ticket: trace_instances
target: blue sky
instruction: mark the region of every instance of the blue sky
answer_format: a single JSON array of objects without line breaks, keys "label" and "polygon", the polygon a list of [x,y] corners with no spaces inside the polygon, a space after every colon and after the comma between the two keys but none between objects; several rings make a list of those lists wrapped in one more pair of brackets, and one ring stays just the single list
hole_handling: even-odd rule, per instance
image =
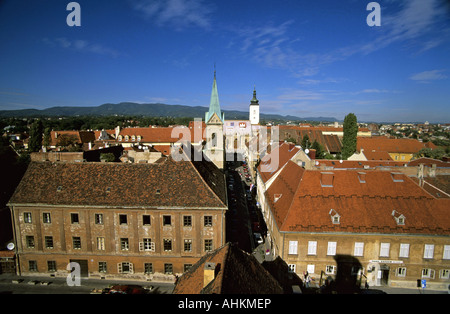
[{"label": "blue sky", "polygon": [[247,111],[254,85],[257,91],[261,112],[306,117],[326,116],[341,119],[350,112],[355,113],[360,121],[392,122],[413,121],[450,122],[450,8],[447,0],[376,1],[381,5],[381,26],[368,27],[366,20],[368,0],[275,1],[271,0],[222,1],[188,0],[113,0],[77,1],[81,8],[81,27],[69,27],[66,22],[68,0],[44,0],[40,1],[0,0],[0,109],[46,108],[56,106],[97,106],[105,103],[134,102],[146,103],[157,102],[208,107],[215,63],[221,108]]}]

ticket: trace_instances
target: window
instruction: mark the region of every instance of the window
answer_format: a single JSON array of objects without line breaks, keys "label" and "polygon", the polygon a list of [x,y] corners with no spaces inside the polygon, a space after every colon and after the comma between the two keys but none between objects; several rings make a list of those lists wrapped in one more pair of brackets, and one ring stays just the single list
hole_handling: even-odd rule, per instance
[{"label": "window", "polygon": [[205,239],[204,242],[204,248],[205,252],[208,252],[213,250],[213,240],[211,239]]},{"label": "window", "polygon": [[442,279],[449,279],[450,277],[450,269],[442,269],[441,271],[440,269],[439,276]]},{"label": "window", "polygon": [[133,273],[133,264],[129,262],[123,262],[118,264],[118,272],[121,273]]},{"label": "window", "polygon": [[169,252],[167,251],[172,251],[172,240],[170,239],[164,239],[163,241],[163,245],[164,251]]},{"label": "window", "polygon": [[79,237],[72,237],[73,247],[73,249],[81,249],[81,238]]},{"label": "window", "polygon": [[192,225],[192,216],[183,216],[183,226],[186,227],[191,227]]},{"label": "window", "polygon": [[329,275],[336,274],[337,267],[334,265],[327,265],[325,271],[326,274],[331,274]]},{"label": "window", "polygon": [[450,259],[450,245],[444,245],[443,258],[444,259]]},{"label": "window", "polygon": [[210,227],[212,226],[212,222],[213,222],[212,216],[204,216],[204,227]]},{"label": "window", "polygon": [[308,244],[308,255],[316,255],[317,253],[317,241],[309,241]]},{"label": "window", "polygon": [[296,241],[289,241],[289,254],[298,254],[298,242]]},{"label": "window", "polygon": [[311,274],[315,273],[315,265],[310,264],[308,265],[307,266],[307,271],[310,275]]},{"label": "window", "polygon": [[409,246],[411,245],[402,243],[400,245],[399,257],[406,258],[410,257],[409,256]]},{"label": "window", "polygon": [[184,252],[191,252],[192,250],[192,239],[184,239]]},{"label": "window", "polygon": [[434,279],[435,275],[435,271],[432,269],[422,269],[422,278],[429,278]]},{"label": "window", "polygon": [[35,248],[35,245],[34,236],[26,236],[26,242],[27,248]]},{"label": "window", "polygon": [[171,216],[169,215],[163,215],[163,226],[170,226],[171,224]]},{"label": "window", "polygon": [[173,272],[173,265],[170,263],[165,263],[164,266],[164,273],[167,274],[172,274]]},{"label": "window", "polygon": [[48,249],[53,249],[53,237],[51,236],[45,236],[45,247]]},{"label": "window", "polygon": [[379,256],[382,257],[389,257],[390,243],[381,243],[380,248],[380,252]]},{"label": "window", "polygon": [[105,238],[103,237],[97,237],[97,250],[101,250],[101,251],[105,250]]},{"label": "window", "polygon": [[23,215],[24,219],[24,223],[26,223],[31,224],[32,222],[32,216],[31,212],[25,212]]},{"label": "window", "polygon": [[120,225],[127,225],[127,215],[125,214],[119,214],[119,221]]},{"label": "window", "polygon": [[37,266],[37,261],[33,260],[30,260],[28,264],[29,268],[29,271],[32,272],[36,272],[38,271]]},{"label": "window", "polygon": [[332,256],[336,255],[336,252],[337,242],[328,242],[327,255]]},{"label": "window", "polygon": [[151,216],[149,215],[143,215],[143,224],[144,226],[148,226],[151,225]]},{"label": "window", "polygon": [[106,273],[107,271],[107,262],[104,262],[102,261],[98,263],[98,269],[100,273]]},{"label": "window", "polygon": [[190,271],[188,270],[194,265],[190,264],[184,264],[184,272]]},{"label": "window", "polygon": [[71,223],[74,224],[79,224],[79,217],[78,213],[72,213],[70,214],[71,218]]},{"label": "window", "polygon": [[155,250],[155,246],[153,242],[152,243],[151,238],[145,238],[144,237],[143,242],[139,243],[139,250],[142,251],[149,251],[154,252]]},{"label": "window", "polygon": [[289,272],[291,272],[295,273],[296,269],[296,265],[294,264],[288,264],[288,268]]},{"label": "window", "polygon": [[121,246],[121,250],[127,250],[125,251],[129,250],[129,242],[128,238],[121,238],[120,240]]},{"label": "window", "polygon": [[95,214],[95,224],[99,225],[103,225],[104,223],[103,214]]},{"label": "window", "polygon": [[50,224],[51,222],[51,217],[50,213],[43,213],[43,223],[45,223]]},{"label": "window", "polygon": [[153,264],[151,263],[144,263],[144,273],[147,274],[152,274],[153,272]]},{"label": "window", "polygon": [[56,272],[56,262],[54,261],[47,261],[47,266],[48,272]]},{"label": "window", "polygon": [[406,267],[400,267],[398,268],[397,269],[397,276],[400,277],[405,277],[406,275]]},{"label": "window", "polygon": [[364,250],[364,243],[362,242],[355,242],[354,251],[354,256],[363,256]]},{"label": "window", "polygon": [[427,259],[432,259],[434,256],[434,245],[432,244],[425,244],[424,253],[424,258]]}]

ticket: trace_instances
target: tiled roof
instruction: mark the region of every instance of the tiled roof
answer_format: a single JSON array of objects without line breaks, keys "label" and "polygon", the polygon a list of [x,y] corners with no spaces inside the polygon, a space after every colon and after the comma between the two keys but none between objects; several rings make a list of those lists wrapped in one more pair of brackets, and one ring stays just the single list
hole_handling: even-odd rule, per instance
[{"label": "tiled roof", "polygon": [[382,151],[364,151],[363,153],[367,160],[374,160],[378,161],[379,160],[383,160],[392,161],[392,159],[389,154],[388,152]]},{"label": "tiled roof", "polygon": [[[278,283],[253,256],[243,251],[233,244],[229,243],[204,256],[186,272],[179,278],[173,291],[174,294],[280,294],[284,291]],[[214,263],[216,267],[215,272],[215,278],[204,288],[204,271],[205,263]]]},{"label": "tiled roof", "polygon": [[364,152],[377,151],[382,151],[390,153],[417,153],[420,149],[428,147],[433,149],[437,147],[433,144],[428,144],[420,142],[414,139],[392,139],[385,137],[374,137],[370,138],[366,137],[357,137],[357,150],[360,151],[363,147]]},{"label": "tiled roof", "polygon": [[[295,146],[295,145],[283,142],[281,145],[272,145],[270,153],[266,154],[261,159],[260,165],[258,166],[258,170],[263,181],[266,182],[274,175],[292,158],[300,151],[300,148]],[[269,171],[262,171],[267,170]]]},{"label": "tiled roof", "polygon": [[[181,126],[175,127],[161,127],[133,128],[125,128],[120,130],[119,136],[122,136],[122,140],[118,143],[134,142],[149,143],[177,143],[180,139],[184,139],[185,137],[193,143],[197,143],[204,139],[203,135],[203,128],[195,128],[193,123],[190,128]],[[128,142],[124,137],[128,136]],[[138,136],[140,136],[140,141],[138,140]],[[134,141],[132,140],[134,135]]]},{"label": "tiled roof", "polygon": [[450,167],[450,162],[443,161],[435,159],[430,158],[422,157],[409,162],[408,165],[409,166],[418,166],[421,164],[423,164],[430,167],[434,164],[436,164],[436,167],[439,168],[446,168]]},{"label": "tiled roof", "polygon": [[[406,176],[402,174],[385,171],[356,171],[352,170],[342,171],[331,171],[309,170],[300,171],[301,181],[297,184],[298,179],[292,179],[294,169],[299,166],[290,161],[267,191],[266,195],[280,231],[313,232],[353,232],[441,234],[450,235],[450,217],[447,212],[450,207],[450,199],[435,199]],[[398,225],[392,216],[393,209],[407,217],[404,225]],[[341,216],[339,224],[333,224],[329,213],[332,209]],[[275,202],[276,194],[283,194],[281,198]],[[289,187],[295,193],[286,193]],[[286,196],[286,201],[280,202]]]},{"label": "tiled roof", "polygon": [[388,160],[374,160],[362,161],[346,160],[342,160],[342,162],[338,160],[328,160],[322,159],[315,161],[315,166],[320,168],[321,167],[330,167],[338,169],[362,169],[366,167],[373,169],[379,167],[403,167],[409,163],[405,162]]},{"label": "tiled roof", "polygon": [[205,161],[193,163],[189,161],[174,161],[170,156],[163,161],[151,164],[105,163],[65,163],[31,162],[26,172],[10,201],[11,204],[40,204],[86,206],[116,206],[149,207],[163,206],[174,207],[226,208],[225,180],[223,174],[216,168],[210,167],[210,162]]}]

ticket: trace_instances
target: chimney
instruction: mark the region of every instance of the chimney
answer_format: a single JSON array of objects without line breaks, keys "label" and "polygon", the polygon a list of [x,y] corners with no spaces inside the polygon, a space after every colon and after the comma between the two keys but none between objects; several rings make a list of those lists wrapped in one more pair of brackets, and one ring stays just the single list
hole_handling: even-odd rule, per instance
[{"label": "chimney", "polygon": [[314,149],[309,149],[309,154],[308,154],[311,160],[312,159],[316,159],[316,150]]},{"label": "chimney", "polygon": [[436,177],[436,164],[432,164],[432,167],[430,168],[428,173],[429,177]]},{"label": "chimney", "polygon": [[324,187],[333,187],[333,185],[334,173],[330,172],[321,172],[321,186]]},{"label": "chimney", "polygon": [[203,287],[206,287],[211,281],[215,279],[215,271],[216,265],[215,263],[207,262],[206,262],[204,266],[204,282]]}]

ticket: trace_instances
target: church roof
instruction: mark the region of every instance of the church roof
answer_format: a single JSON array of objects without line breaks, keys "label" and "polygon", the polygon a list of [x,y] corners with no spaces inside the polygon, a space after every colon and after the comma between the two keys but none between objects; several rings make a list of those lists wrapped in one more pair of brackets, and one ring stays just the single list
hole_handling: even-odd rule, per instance
[{"label": "church roof", "polygon": [[225,120],[224,113],[221,112],[218,94],[216,78],[216,74],[214,71],[214,78],[212,90],[211,94],[211,98],[210,102],[209,111],[205,113],[205,122],[208,123],[213,116],[215,113],[219,119],[220,119],[223,124]]}]

